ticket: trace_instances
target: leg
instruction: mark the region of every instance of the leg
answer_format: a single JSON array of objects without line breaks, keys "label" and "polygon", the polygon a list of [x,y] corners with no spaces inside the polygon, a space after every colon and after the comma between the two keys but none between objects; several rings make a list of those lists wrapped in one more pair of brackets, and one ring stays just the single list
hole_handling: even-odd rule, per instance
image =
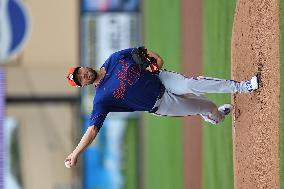
[{"label": "leg", "polygon": [[245,92],[249,92],[251,91],[247,91],[247,87],[245,83],[243,82],[239,82],[232,80],[219,79],[215,78],[207,77],[200,76],[195,78],[188,78],[186,77],[181,74],[175,72],[162,70],[159,75],[159,77],[162,82],[168,91],[169,91],[175,94],[179,95],[191,93],[198,95],[205,93],[228,93]]},{"label": "leg", "polygon": [[198,96],[193,94],[177,95],[172,93],[168,91],[167,90],[156,106],[158,107],[158,110],[154,113],[155,115],[176,116],[200,115],[204,118],[204,120],[214,124],[218,124],[219,123],[223,120],[225,116],[219,112],[217,106],[211,101],[207,98],[203,96]]}]

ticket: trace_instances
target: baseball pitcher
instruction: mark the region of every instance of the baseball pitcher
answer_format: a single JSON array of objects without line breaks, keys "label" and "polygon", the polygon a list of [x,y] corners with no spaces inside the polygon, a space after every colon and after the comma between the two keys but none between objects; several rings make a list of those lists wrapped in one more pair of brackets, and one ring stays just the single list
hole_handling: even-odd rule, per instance
[{"label": "baseball pitcher", "polygon": [[232,80],[227,80],[201,76],[189,78],[179,73],[162,69],[163,63],[163,59],[157,54],[143,47],[137,48],[130,48],[113,53],[105,62],[98,71],[88,67],[82,67],[70,68],[67,74],[67,79],[71,86],[82,87],[93,84],[96,89],[96,94],[93,101],[93,109],[89,121],[89,127],[76,148],[65,160],[66,167],[70,168],[76,164],[78,157],[84,150],[95,138],[103,124],[106,117],[109,112],[125,112],[142,111],[151,113],[155,115],[172,116],[178,116],[199,115],[206,121],[216,125],[223,121],[226,115],[230,113],[233,108],[231,104],[225,104],[219,107],[202,94],[206,93],[247,93],[258,89],[258,78],[255,76],[248,80],[239,82]]}]

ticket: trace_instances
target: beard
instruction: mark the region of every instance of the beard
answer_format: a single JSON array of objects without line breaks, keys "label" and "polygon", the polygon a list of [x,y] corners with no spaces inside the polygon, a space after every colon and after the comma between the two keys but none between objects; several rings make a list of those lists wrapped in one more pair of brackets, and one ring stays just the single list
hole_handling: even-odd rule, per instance
[{"label": "beard", "polygon": [[88,68],[88,74],[89,84],[93,84],[95,80],[96,80],[98,75],[96,71],[91,68]]}]

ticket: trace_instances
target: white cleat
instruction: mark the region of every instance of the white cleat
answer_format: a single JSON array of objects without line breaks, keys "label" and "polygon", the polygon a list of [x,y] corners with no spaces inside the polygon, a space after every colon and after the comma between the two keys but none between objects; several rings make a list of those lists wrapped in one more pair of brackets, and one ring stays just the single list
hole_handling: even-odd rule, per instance
[{"label": "white cleat", "polygon": [[218,111],[220,112],[224,115],[228,115],[233,109],[233,105],[229,104],[225,104],[223,105],[218,107]]},{"label": "white cleat", "polygon": [[257,89],[258,89],[258,80],[257,76],[253,76],[250,80],[243,81],[240,83],[241,87],[240,85],[241,90],[240,92],[244,93],[251,92]]}]

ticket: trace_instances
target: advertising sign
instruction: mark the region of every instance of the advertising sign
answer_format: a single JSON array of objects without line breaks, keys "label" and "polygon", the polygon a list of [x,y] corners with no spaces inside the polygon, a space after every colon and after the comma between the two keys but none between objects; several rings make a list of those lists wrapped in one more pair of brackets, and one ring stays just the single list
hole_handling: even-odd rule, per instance
[{"label": "advertising sign", "polygon": [[83,12],[98,11],[104,11],[102,12],[111,11],[138,11],[139,7],[139,0],[83,0],[81,6],[82,6],[82,10]]},{"label": "advertising sign", "polygon": [[22,0],[1,0],[0,3],[0,62],[3,63],[8,61],[12,57],[17,55],[23,48],[27,40],[28,36],[30,32],[30,21],[27,10]]},{"label": "advertising sign", "polygon": [[140,25],[140,15],[137,13],[99,13],[97,14],[87,14],[82,17],[81,48],[82,60],[82,64],[88,66],[93,66],[99,68],[104,62],[113,52],[135,46],[138,46],[141,40]]}]

